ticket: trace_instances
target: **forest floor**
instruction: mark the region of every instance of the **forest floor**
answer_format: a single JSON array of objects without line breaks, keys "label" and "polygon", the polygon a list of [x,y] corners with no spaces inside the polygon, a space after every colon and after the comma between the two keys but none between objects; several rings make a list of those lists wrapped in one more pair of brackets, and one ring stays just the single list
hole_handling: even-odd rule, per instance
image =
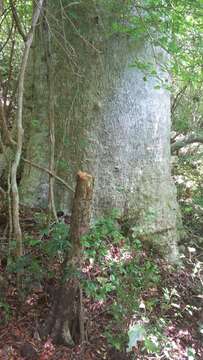
[{"label": "forest floor", "polygon": [[[0,283],[1,287],[0,312],[0,360],[7,360],[97,360],[102,359],[111,360],[134,359],[139,360],[156,359],[187,360],[203,359],[203,302],[200,262],[203,254],[197,254],[196,249],[188,247],[188,256],[184,256],[184,264],[175,270],[162,261],[156,259],[161,275],[161,282],[157,287],[145,290],[142,294],[143,304],[149,300],[153,303],[152,299],[160,299],[158,306],[153,306],[147,314],[153,324],[157,318],[168,319],[164,328],[163,338],[166,339],[158,353],[145,349],[142,341],[137,341],[136,345],[131,353],[122,352],[110,346],[104,334],[111,321],[111,316],[108,311],[109,303],[114,303],[116,299],[114,293],[109,293],[105,301],[95,300],[91,297],[84,296],[84,302],[87,333],[87,341],[82,345],[71,348],[54,345],[50,339],[41,339],[38,330],[45,320],[50,310],[52,298],[57,288],[60,263],[55,257],[51,261],[51,266],[55,275],[40,281],[28,279],[28,290],[19,293],[16,287],[16,272],[8,274],[6,261],[1,257],[1,275]],[[95,265],[86,270],[92,281],[102,275],[102,270]],[[35,221],[31,218],[25,225],[30,234],[34,232],[37,237]],[[33,245],[28,251],[34,253],[35,257],[41,256]],[[163,301],[163,289],[165,289],[165,308],[159,306]],[[117,256],[119,249],[115,246],[111,256]],[[50,268],[47,257],[44,257],[44,267]],[[140,307],[140,311],[146,311],[145,307]],[[143,257],[148,257],[145,251]],[[112,333],[115,330],[112,324]],[[38,270],[33,268],[33,272]],[[170,343],[170,351],[168,346]]]}]

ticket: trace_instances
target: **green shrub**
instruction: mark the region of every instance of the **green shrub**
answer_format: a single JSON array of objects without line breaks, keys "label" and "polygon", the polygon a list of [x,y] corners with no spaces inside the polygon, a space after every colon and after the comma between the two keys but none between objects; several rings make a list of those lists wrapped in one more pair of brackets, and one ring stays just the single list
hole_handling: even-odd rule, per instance
[{"label": "green shrub", "polygon": [[[145,257],[142,248],[141,242],[137,239],[124,238],[124,237],[118,225],[117,218],[113,216],[112,217],[104,218],[98,221],[87,236],[83,237],[82,241],[84,249],[84,254],[86,263],[91,265],[91,267],[99,269],[97,278],[91,279],[85,279],[83,283],[86,294],[95,300],[99,300],[104,302],[108,299],[113,299],[108,307],[108,312],[111,316],[111,320],[105,332],[105,335],[112,346],[119,350],[125,349],[127,344],[127,330],[130,322],[136,313],[140,312],[140,299],[143,292],[159,284],[160,278],[159,269],[152,259]],[[152,301],[150,305],[150,310],[157,303]]]}]

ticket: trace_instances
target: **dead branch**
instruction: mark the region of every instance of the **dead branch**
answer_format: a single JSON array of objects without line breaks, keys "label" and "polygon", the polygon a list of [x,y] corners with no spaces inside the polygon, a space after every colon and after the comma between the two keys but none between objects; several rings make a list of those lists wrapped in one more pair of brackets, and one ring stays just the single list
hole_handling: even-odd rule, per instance
[{"label": "dead branch", "polygon": [[171,144],[171,152],[173,153],[190,144],[194,143],[198,143],[203,144],[203,135],[201,134],[190,134],[183,139],[184,140],[179,140]]},{"label": "dead branch", "polygon": [[[79,171],[77,175],[77,181],[71,217],[70,234],[70,238],[72,246],[66,254],[62,268],[62,282],[60,287],[55,296],[53,310],[51,313],[43,330],[44,335],[50,335],[56,343],[70,346],[76,344],[83,342],[85,338],[82,297],[82,290],[80,284],[80,280],[76,274],[81,272],[81,264],[82,252],[81,237],[86,234],[89,229],[90,223],[92,201],[94,182],[93,177],[85,172]],[[67,267],[73,271],[71,276],[67,278],[65,274],[65,268],[67,271]]]},{"label": "dead branch", "polygon": [[35,163],[29,160],[22,157],[21,159],[26,163],[29,164],[34,167],[40,170],[45,172],[56,179],[57,180],[66,188],[70,191],[74,193],[74,189],[69,185],[61,178],[53,172],[49,170],[49,169]]}]

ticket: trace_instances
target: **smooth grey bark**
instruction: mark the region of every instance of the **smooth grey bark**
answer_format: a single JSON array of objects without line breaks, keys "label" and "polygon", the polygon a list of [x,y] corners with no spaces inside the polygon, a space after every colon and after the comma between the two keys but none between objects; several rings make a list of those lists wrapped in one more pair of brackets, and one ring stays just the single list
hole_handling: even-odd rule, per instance
[{"label": "smooth grey bark", "polygon": [[[107,13],[84,2],[73,7],[77,15],[76,20],[70,19],[57,2],[50,2],[47,15],[51,32],[51,38],[53,77],[55,93],[54,104],[56,123],[56,145],[58,172],[72,186],[78,169],[90,172],[95,177],[94,218],[104,214],[114,207],[127,214],[136,236],[146,241],[150,241],[172,261],[178,258],[177,244],[178,239],[177,222],[178,210],[175,189],[171,181],[170,168],[170,93],[163,88],[155,89],[157,79],[149,76],[146,82],[143,77],[143,73],[135,67],[131,66],[136,56],[154,62],[154,50],[160,63],[165,61],[163,52],[160,48],[153,49],[145,43],[138,43],[125,34],[107,34],[104,30],[109,19]],[[43,52],[46,36],[40,36],[36,40],[34,54],[31,60],[35,62],[36,77],[31,88],[35,104],[30,116],[41,121],[39,132],[32,128],[29,136],[26,157],[31,160],[43,164],[48,163],[47,96],[47,85]],[[47,206],[48,196],[47,177],[26,165],[21,183],[23,201],[28,204]],[[67,211],[71,208],[72,194],[64,191],[62,187],[56,186],[57,207]],[[160,70],[160,66],[154,63],[160,76],[168,82],[167,75]],[[38,139],[38,145],[32,139]]]},{"label": "smooth grey bark", "polygon": [[[46,45],[43,33],[38,27],[36,31],[34,44],[31,49],[31,55],[29,60],[29,64],[27,72],[27,78],[25,96],[25,110],[26,114],[24,122],[25,134],[24,145],[24,154],[27,159],[32,161],[41,166],[47,168],[49,161],[49,152],[48,145],[49,141],[48,114],[48,85],[46,60],[45,47]],[[47,174],[27,164],[23,169],[22,177],[20,185],[20,197],[22,202],[27,205],[34,207],[40,206],[43,207],[47,207],[49,190],[49,178]]]}]

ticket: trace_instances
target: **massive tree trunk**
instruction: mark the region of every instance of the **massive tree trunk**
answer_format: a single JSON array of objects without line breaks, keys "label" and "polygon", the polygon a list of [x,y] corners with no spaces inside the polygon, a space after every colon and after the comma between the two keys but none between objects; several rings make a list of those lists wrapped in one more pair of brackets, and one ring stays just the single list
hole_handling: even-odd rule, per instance
[{"label": "massive tree trunk", "polygon": [[[48,37],[52,62],[52,79],[55,91],[54,100],[57,174],[64,178],[71,186],[74,182],[75,175],[79,168],[92,173],[95,178],[94,217],[101,215],[113,208],[118,208],[128,216],[130,225],[134,226],[134,234],[145,241],[150,241],[166,256],[173,260],[177,258],[177,206],[175,189],[171,181],[170,168],[170,94],[164,87],[156,90],[157,78],[149,76],[146,80],[141,71],[131,66],[136,58],[143,59],[153,63],[160,78],[168,83],[168,75],[161,70],[161,64],[167,60],[163,51],[159,48],[153,48],[144,41],[135,41],[126,34],[112,33],[111,24],[114,20],[109,8],[98,2],[84,0],[80,2],[48,1],[44,19],[41,23],[30,63],[28,97],[34,100],[31,105],[31,109],[27,111],[27,130],[28,138],[25,157],[44,166],[48,163],[48,104],[45,49]],[[35,168],[25,165],[21,183],[22,199],[24,203],[47,206],[48,198],[48,182],[46,173],[41,173]],[[57,208],[70,209],[73,195],[56,184],[55,189]],[[26,105],[30,107],[29,98]],[[154,51],[157,59],[154,59]]]}]

